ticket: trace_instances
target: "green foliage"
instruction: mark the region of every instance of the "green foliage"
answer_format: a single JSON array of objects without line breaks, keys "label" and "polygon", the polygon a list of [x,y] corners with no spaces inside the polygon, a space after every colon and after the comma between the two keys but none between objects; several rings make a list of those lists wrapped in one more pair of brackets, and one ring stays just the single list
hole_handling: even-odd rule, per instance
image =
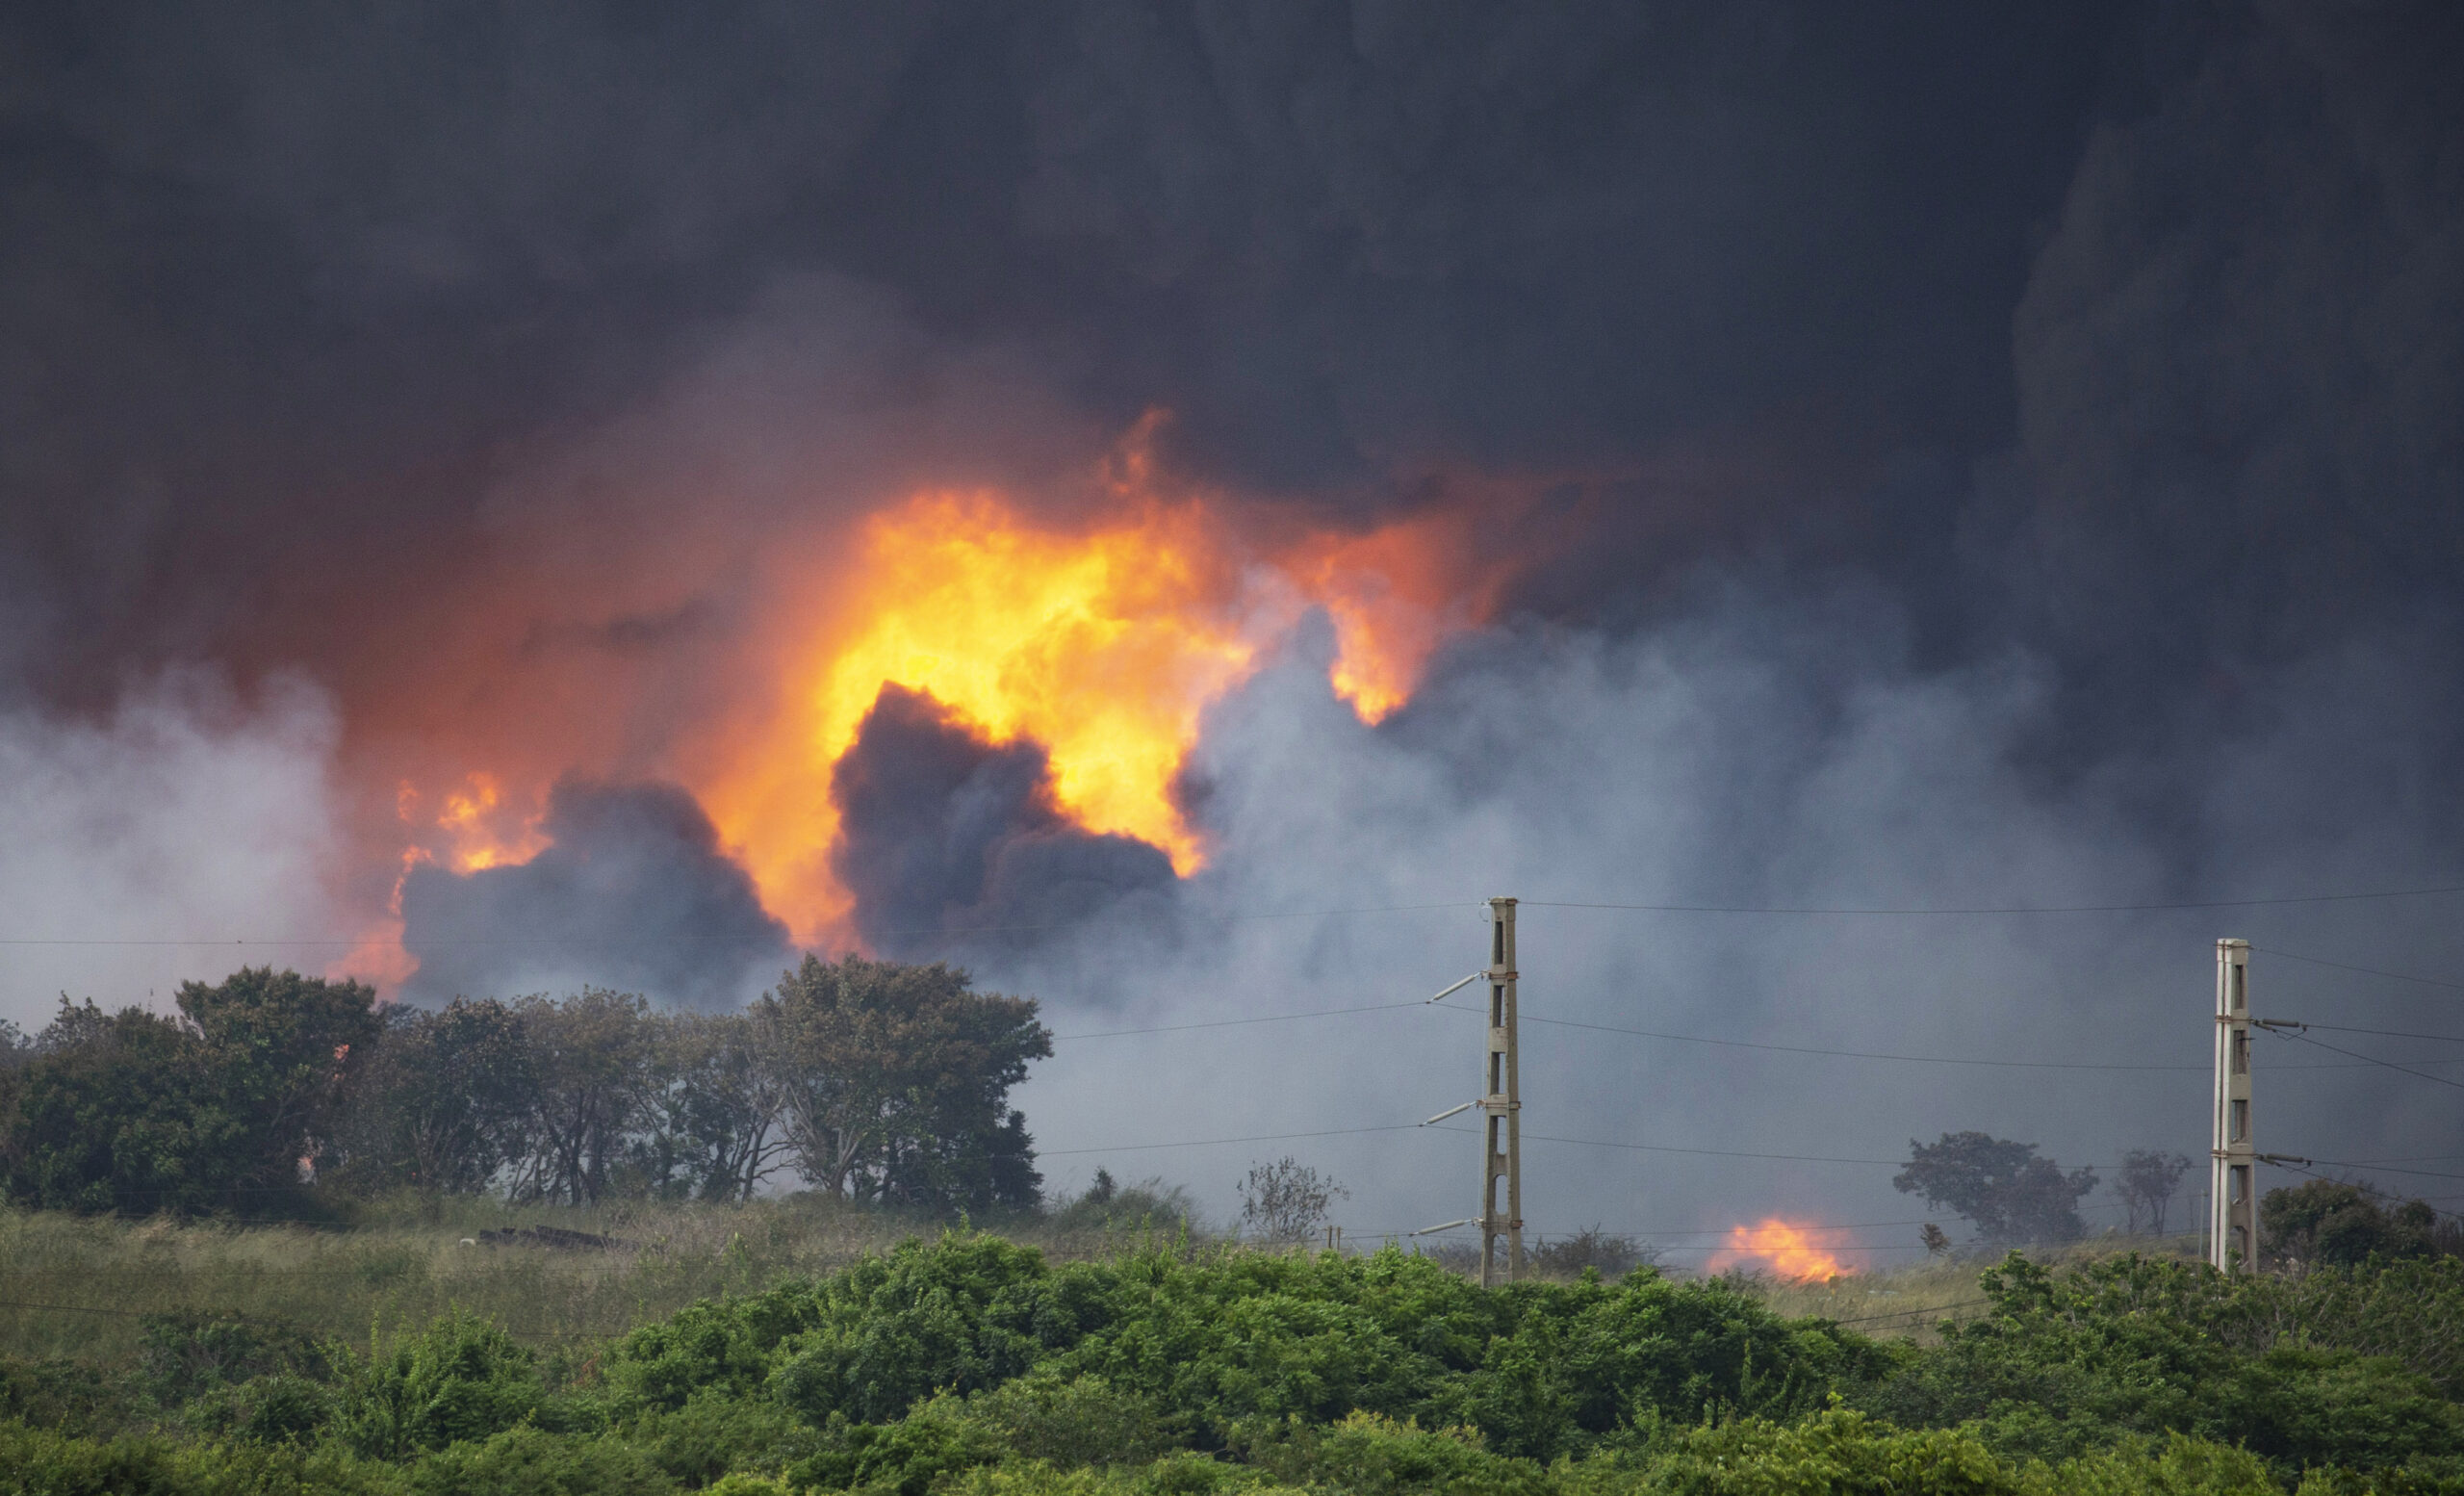
[{"label": "green foliage", "polygon": [[382,1030],[339,1125],[337,1180],[361,1193],[398,1187],[448,1193],[474,1193],[485,1187],[524,1149],[526,1122],[536,1088],[535,1059],[520,1016],[502,1001],[457,998],[440,1011],[397,1005],[386,1012]]},{"label": "green foliage", "polygon": [[1925,1345],[1874,1343],[1818,1320],[1783,1321],[1733,1281],[1675,1282],[1654,1272],[1484,1292],[1419,1257],[1148,1248],[1105,1261],[1062,1264],[985,1234],[950,1233],[763,1293],[706,1302],[610,1344],[583,1345],[544,1362],[487,1321],[458,1311],[358,1350],[314,1346],[280,1323],[188,1314],[148,1321],[139,1368],[116,1380],[55,1362],[0,1364],[0,1491],[644,1493],[706,1488],[752,1496],[849,1489],[869,1496],[1229,1496],[1292,1490],[1346,1496],[1776,1496],[1821,1492],[2136,1496],[2464,1492],[2464,1409],[2451,1400],[2464,1310],[2464,1263],[2420,1259],[2283,1277],[2231,1278],[2184,1263],[2126,1257],[2054,1274],[2015,1253],[1982,1277],[1992,1310]]},{"label": "green foliage", "polygon": [[753,1019],[776,1032],[787,1062],[783,1118],[802,1173],[818,1188],[849,1198],[963,1209],[1031,1205],[1041,1187],[1021,1114],[1008,1108],[1008,1092],[1025,1077],[1029,1062],[1051,1055],[1051,1038],[1033,1000],[972,991],[968,973],[941,963],[915,967],[850,955],[834,965],[809,955],[756,1005]]},{"label": "green foliage", "polygon": [[1461,1426],[1425,1432],[1410,1420],[1399,1421],[1373,1412],[1356,1411],[1335,1424],[1322,1427],[1295,1418],[1244,1432],[1243,1457],[1282,1483],[1295,1486],[1328,1486],[1361,1496],[1399,1496],[1424,1491],[1432,1496],[1551,1496],[1546,1473],[1535,1461],[1498,1456],[1487,1451],[1477,1430]]},{"label": "green foliage", "polygon": [[1620,1283],[1526,1284],[1490,1295],[1425,1260],[1391,1251],[1365,1257],[1217,1251],[1191,1260],[1155,1248],[1109,1261],[1049,1268],[1039,1254],[986,1236],[951,1236],[935,1245],[911,1244],[836,1276],[687,1310],[630,1335],[607,1358],[607,1379],[646,1406],[678,1409],[699,1389],[774,1397],[819,1428],[834,1414],[860,1424],[886,1425],[928,1394],[988,1391],[1040,1365],[1064,1381],[1088,1376],[1208,1447],[1220,1447],[1239,1424],[1296,1417],[1323,1424],[1360,1409],[1434,1426],[1477,1425],[1500,1452],[1546,1459],[1650,1421],[1754,1413],[1781,1416],[1813,1406],[1835,1379],[1883,1364],[1872,1346],[1821,1326],[1784,1324],[1732,1283],[1676,1283],[1647,1270]]},{"label": "green foliage", "polygon": [[330,1423],[334,1398],[325,1386],[294,1373],[274,1373],[233,1385],[211,1388],[188,1403],[182,1410],[182,1422],[207,1436],[265,1443],[308,1444]]},{"label": "green foliage", "polygon": [[417,1462],[410,1470],[409,1489],[418,1496],[662,1496],[679,1488],[639,1448],[610,1437],[559,1435],[526,1428],[508,1430],[475,1441],[457,1443]]},{"label": "green foliage", "polygon": [[2354,1267],[2374,1257],[2426,1257],[2434,1251],[2435,1211],[2420,1199],[2385,1205],[2374,1192],[2355,1184],[2317,1178],[2296,1187],[2270,1190],[2260,1200],[2259,1220],[2263,1251],[2271,1259],[2309,1265]]},{"label": "green foliage", "polygon": [[1830,1409],[1798,1426],[1754,1419],[1688,1431],[1651,1469],[1640,1488],[1677,1496],[2014,1496],[2025,1490],[2018,1471],[1999,1460],[1983,1443],[1961,1432],[1941,1430],[1905,1432],[1877,1423],[1853,1410]]},{"label": "green foliage", "polygon": [[135,1378],[110,1372],[90,1362],[60,1357],[31,1359],[0,1358],[0,1420],[13,1420],[77,1434],[107,1434],[136,1422],[142,1397]]},{"label": "green foliage", "polygon": [[2058,1243],[2077,1240],[2084,1232],[2076,1201],[2096,1187],[2092,1168],[2065,1173],[2053,1162],[2037,1156],[2036,1146],[1993,1138],[1981,1132],[1945,1133],[1937,1145],[1911,1144],[1911,1163],[1891,1180],[1896,1191],[1920,1195],[1932,1205],[1948,1208],[1971,1222],[1981,1241],[2001,1244]]},{"label": "green foliage", "polygon": [[1009,1454],[1067,1468],[1118,1463],[1139,1464],[1160,1457],[1178,1443],[1171,1422],[1145,1399],[1113,1387],[1098,1377],[1081,1376],[1065,1380],[1050,1370],[1039,1370],[967,1398],[958,1414],[986,1431]]},{"label": "green foliage", "polygon": [[264,1212],[297,1191],[299,1162],[321,1154],[349,1080],[378,1032],[372,989],[261,968],[244,968],[218,985],[185,983],[176,993],[181,1019],[168,1018],[133,1007],[108,1014],[91,1003],[63,1006],[28,1059],[12,1070],[0,1122],[0,1154],[9,1197],[22,1203],[92,1212],[221,1209]]},{"label": "green foliage", "polygon": [[2339,1340],[2336,1327],[2301,1328],[2297,1294],[2262,1283],[2237,1283],[2201,1267],[2132,1256],[2057,1277],[2015,1253],[1982,1277],[1994,1309],[1982,1320],[1946,1329],[1938,1352],[1900,1357],[1892,1371],[1859,1393],[1859,1404],[1910,1427],[1968,1423],[1999,1450],[2051,1459],[2072,1457],[2126,1434],[2188,1433],[2248,1449],[2288,1470],[2319,1464],[2386,1467],[2412,1456],[2464,1453],[2464,1409],[2448,1401],[2428,1378],[2390,1356],[2366,1354]]},{"label": "green foliage", "polygon": [[126,1434],[104,1438],[83,1438],[47,1429],[0,1422],[0,1494],[35,1496],[409,1496],[403,1471],[364,1463],[339,1452],[244,1442],[190,1442],[154,1434]]},{"label": "green foliage", "polygon": [[179,1404],[211,1389],[234,1386],[256,1378],[288,1372],[322,1377],[327,1354],[312,1336],[291,1325],[235,1315],[179,1311],[146,1316],[141,1320],[140,1368],[153,1395],[167,1406]]},{"label": "green foliage", "polygon": [[455,1310],[416,1333],[373,1338],[365,1356],[338,1347],[333,1431],[345,1447],[365,1457],[397,1461],[422,1451],[441,1450],[458,1441],[484,1438],[525,1423],[539,1412],[546,1391],[532,1354],[493,1324]]}]

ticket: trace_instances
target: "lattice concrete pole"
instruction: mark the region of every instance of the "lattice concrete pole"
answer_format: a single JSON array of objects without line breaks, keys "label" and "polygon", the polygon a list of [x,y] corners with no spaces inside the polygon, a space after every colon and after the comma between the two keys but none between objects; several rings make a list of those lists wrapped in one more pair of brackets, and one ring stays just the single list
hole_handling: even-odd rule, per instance
[{"label": "lattice concrete pole", "polygon": [[1502,897],[1490,899],[1491,952],[1486,973],[1490,1003],[1480,1112],[1482,1117],[1481,1284],[1494,1287],[1499,1276],[1498,1240],[1502,1234],[1506,1242],[1504,1276],[1509,1281],[1520,1277],[1524,1267],[1520,1184],[1519,1083],[1515,898]]},{"label": "lattice concrete pole", "polygon": [[2209,1263],[2221,1271],[2250,1271],[2256,1263],[2255,1152],[2250,1124],[2250,1014],[2247,986],[2249,942],[2240,938],[2217,941],[2215,1091],[2212,1131],[2209,1240]]}]

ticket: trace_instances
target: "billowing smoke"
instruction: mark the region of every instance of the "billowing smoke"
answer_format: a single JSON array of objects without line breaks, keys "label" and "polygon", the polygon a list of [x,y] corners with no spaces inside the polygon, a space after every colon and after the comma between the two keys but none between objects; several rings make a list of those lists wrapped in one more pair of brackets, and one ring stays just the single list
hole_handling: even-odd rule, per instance
[{"label": "billowing smoke", "polygon": [[855,926],[870,946],[902,955],[950,953],[949,936],[965,936],[968,949],[1002,950],[1031,944],[1144,892],[1138,905],[1152,913],[1159,907],[1152,893],[1173,883],[1173,868],[1163,851],[1131,838],[1089,835],[1067,819],[1057,806],[1044,751],[1030,742],[990,745],[919,693],[886,685],[832,779],[842,829],[833,864],[856,900]]},{"label": "billowing smoke", "polygon": [[401,883],[402,948],[420,964],[409,992],[431,1000],[572,989],[585,982],[637,992],[686,1006],[740,1003],[781,967],[787,953],[786,927],[764,911],[749,876],[720,852],[710,820],[689,794],[668,784],[609,785],[568,779],[553,787],[540,829],[552,843],[526,862],[458,873],[427,864],[411,867]]},{"label": "billowing smoke", "polygon": [[330,697],[298,679],[275,680],[250,698],[209,672],[180,672],[130,685],[107,710],[88,718],[19,706],[0,711],[0,1019],[31,1031],[45,1021],[61,996],[117,1004],[157,994],[166,1005],[180,980],[269,960],[317,970],[346,956],[354,943],[350,914],[332,895],[344,857],[330,761],[339,727]]},{"label": "billowing smoke", "polygon": [[[13,934],[317,936],[333,961],[385,916],[406,837],[398,793],[479,769],[557,791],[536,858],[466,875],[420,865],[400,887],[416,994],[600,982],[726,1002],[784,951],[768,876],[682,794],[710,740],[761,731],[798,690],[863,517],[916,491],[994,487],[1060,521],[1101,504],[1107,444],[1160,408],[1159,468],[1261,531],[1415,515],[1499,481],[1538,499],[1475,518],[1497,552],[1531,552],[1486,626],[1441,649],[1410,705],[1373,728],[1329,691],[1318,621],[1207,713],[1177,791],[1211,848],[1200,872],[1062,816],[1041,746],[988,739],[914,694],[886,691],[842,762],[794,766],[843,839],[800,850],[855,899],[852,932],[885,952],[968,960],[989,985],[1040,993],[1068,1039],[1025,1096],[1052,1174],[1169,1173],[1219,1207],[1248,1156],[1297,1150],[1344,1176],[1362,1231],[1461,1215],[1469,1145],[1441,1131],[1374,1133],[1463,1099],[1477,1049],[1446,1009],[1155,1034],[1114,1033],[1424,995],[1476,960],[1480,896],[1521,894],[1531,1007],[1531,1060],[1532,1130],[1630,1146],[1534,1145],[1535,1221],[1689,1230],[1778,1205],[1852,1222],[1908,1214],[1872,1164],[1940,1129],[1979,1125],[2085,1164],[2144,1143],[2198,1151],[2210,940],[2435,976],[2464,963],[2452,896],[2066,916],[1742,915],[1568,908],[1588,903],[1848,909],[2160,904],[2463,883],[2464,13],[2438,3],[1849,8],[1794,3],[1527,8],[1110,6],[1023,8],[706,7],[674,28],[585,5],[469,18],[222,6],[1,20],[16,133],[0,326],[0,639]],[[2464,1147],[2419,1084],[2282,1043],[2259,1142],[2319,1157],[2400,1159]],[[2262,1002],[2392,1028],[2453,1027],[2428,989],[2262,956]],[[59,986],[114,999],[218,957],[10,946],[9,1013],[34,1016]],[[239,682],[235,707],[141,687],[202,662]],[[1999,1069],[1798,1052],[1996,1058]]]}]

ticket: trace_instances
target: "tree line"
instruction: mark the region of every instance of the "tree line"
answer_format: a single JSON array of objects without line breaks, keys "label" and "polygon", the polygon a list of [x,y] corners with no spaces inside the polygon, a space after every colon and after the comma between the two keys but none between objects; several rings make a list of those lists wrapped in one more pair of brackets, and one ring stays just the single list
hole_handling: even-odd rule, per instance
[{"label": "tree line", "polygon": [[728,1013],[660,1012],[639,995],[588,988],[571,997],[459,998],[440,1009],[378,1006],[371,987],[259,967],[179,988],[175,1014],[68,1003],[31,1040],[0,1025],[0,1185],[17,1204],[84,1211],[277,1213],[309,1193],[372,1194],[401,1189],[579,1204],[614,1198],[738,1200],[789,1176],[840,1199],[949,1210],[1035,1205],[1041,1186],[1023,1115],[1008,1105],[1009,1092],[1052,1046],[1034,1000],[976,991],[961,969],[849,957],[834,963],[809,956],[745,1010]]}]

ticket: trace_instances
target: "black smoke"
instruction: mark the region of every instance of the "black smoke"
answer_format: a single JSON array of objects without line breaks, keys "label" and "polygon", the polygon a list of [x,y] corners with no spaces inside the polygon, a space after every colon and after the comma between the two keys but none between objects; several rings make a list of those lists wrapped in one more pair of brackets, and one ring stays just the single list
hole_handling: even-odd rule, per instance
[{"label": "black smoke", "polygon": [[856,898],[854,924],[870,945],[886,952],[939,957],[973,950],[1015,950],[1128,903],[1160,912],[1159,894],[1176,882],[1166,853],[1133,837],[1088,834],[1058,808],[1045,751],[1032,742],[988,743],[924,694],[885,686],[833,776],[832,790],[842,823],[832,867]]},{"label": "black smoke", "polygon": [[[0,738],[9,889],[81,894],[33,934],[206,940],[354,853],[389,888],[393,864],[332,829],[356,797],[391,835],[395,780],[353,756],[456,731],[528,697],[513,670],[622,658],[564,702],[617,702],[591,739],[620,781],[668,773],[677,727],[723,710],[765,559],[922,482],[999,485],[1046,505],[1144,410],[1165,406],[1168,472],[1320,522],[1399,514],[1501,475],[1540,487],[1566,545],[1517,583],[1497,629],[1440,656],[1418,701],[1372,731],[1325,693],[1322,659],[1278,664],[1211,711],[1192,771],[1214,861],[1173,889],[1159,853],[1059,823],[1033,745],[979,743],[915,701],[886,701],[838,786],[859,929],[884,949],[948,954],[917,931],[964,929],[989,981],[1111,1007],[1342,1006],[1459,974],[1460,925],[1251,922],[1219,947],[1135,940],[1142,909],[1222,915],[1476,899],[1835,906],[2149,902],[2453,884],[2464,853],[2464,11],[2437,0],[1564,4],[705,5],[54,4],[0,13]],[[1984,1125],[2080,1163],[2150,1141],[2197,1150],[2203,942],[2229,932],[2355,966],[2437,973],[2464,960],[2451,903],[2394,900],[2101,924],[1690,923],[1534,914],[1530,1011],[1823,1048],[2171,1055],[2192,1090],[2079,1072],[2078,1090],[1752,1058],[1746,1051],[1569,1049],[1550,1086],[1564,1125],[1790,1152],[1897,1149],[1907,1137]],[[1092,1054],[1037,1119],[1053,1147],[1146,1130],[1167,1106],[1199,1136],[1286,1131],[1283,1096],[1320,1096],[1328,1127],[1427,1115],[1452,1039],[1373,1070],[1347,1042],[1287,1051],[1271,1028],[1210,1050]],[[503,953],[554,932],[553,981],[689,982],[699,969],[641,973],[634,888],[588,895],[564,831],[548,863],[405,890],[429,988],[534,985]],[[2392,1158],[2454,1145],[2431,1103],[2327,1070],[2287,1073],[2265,1147]],[[643,835],[642,888],[706,887],[724,939],[770,946],[738,877],[696,830]],[[1642,1178],[1627,1223],[1647,1227],[1771,1184],[1708,1161]],[[2280,1011],[2428,1030],[2442,1019],[2283,966]],[[291,706],[218,716],[136,689],[196,666],[254,703],[270,679],[307,683]],[[1407,1226],[1450,1168],[1364,1151]],[[449,643],[498,690],[407,690],[399,676]],[[1878,1204],[1812,1166],[1763,1193],[1872,1216]],[[12,949],[21,1017],[90,977]],[[284,934],[348,942],[353,913],[300,894]],[[201,974],[141,965],[127,944],[109,970],[125,985]],[[558,917],[531,926],[476,908],[477,890]]]},{"label": "black smoke", "polygon": [[584,982],[646,993],[659,1000],[688,1006],[724,1006],[739,1001],[787,956],[786,928],[764,911],[750,877],[722,852],[709,819],[687,792],[667,784],[612,785],[567,779],[554,786],[540,828],[552,843],[526,862],[458,874],[428,863],[412,867],[401,884],[402,946],[420,965],[405,990],[425,1000],[570,989]]}]

